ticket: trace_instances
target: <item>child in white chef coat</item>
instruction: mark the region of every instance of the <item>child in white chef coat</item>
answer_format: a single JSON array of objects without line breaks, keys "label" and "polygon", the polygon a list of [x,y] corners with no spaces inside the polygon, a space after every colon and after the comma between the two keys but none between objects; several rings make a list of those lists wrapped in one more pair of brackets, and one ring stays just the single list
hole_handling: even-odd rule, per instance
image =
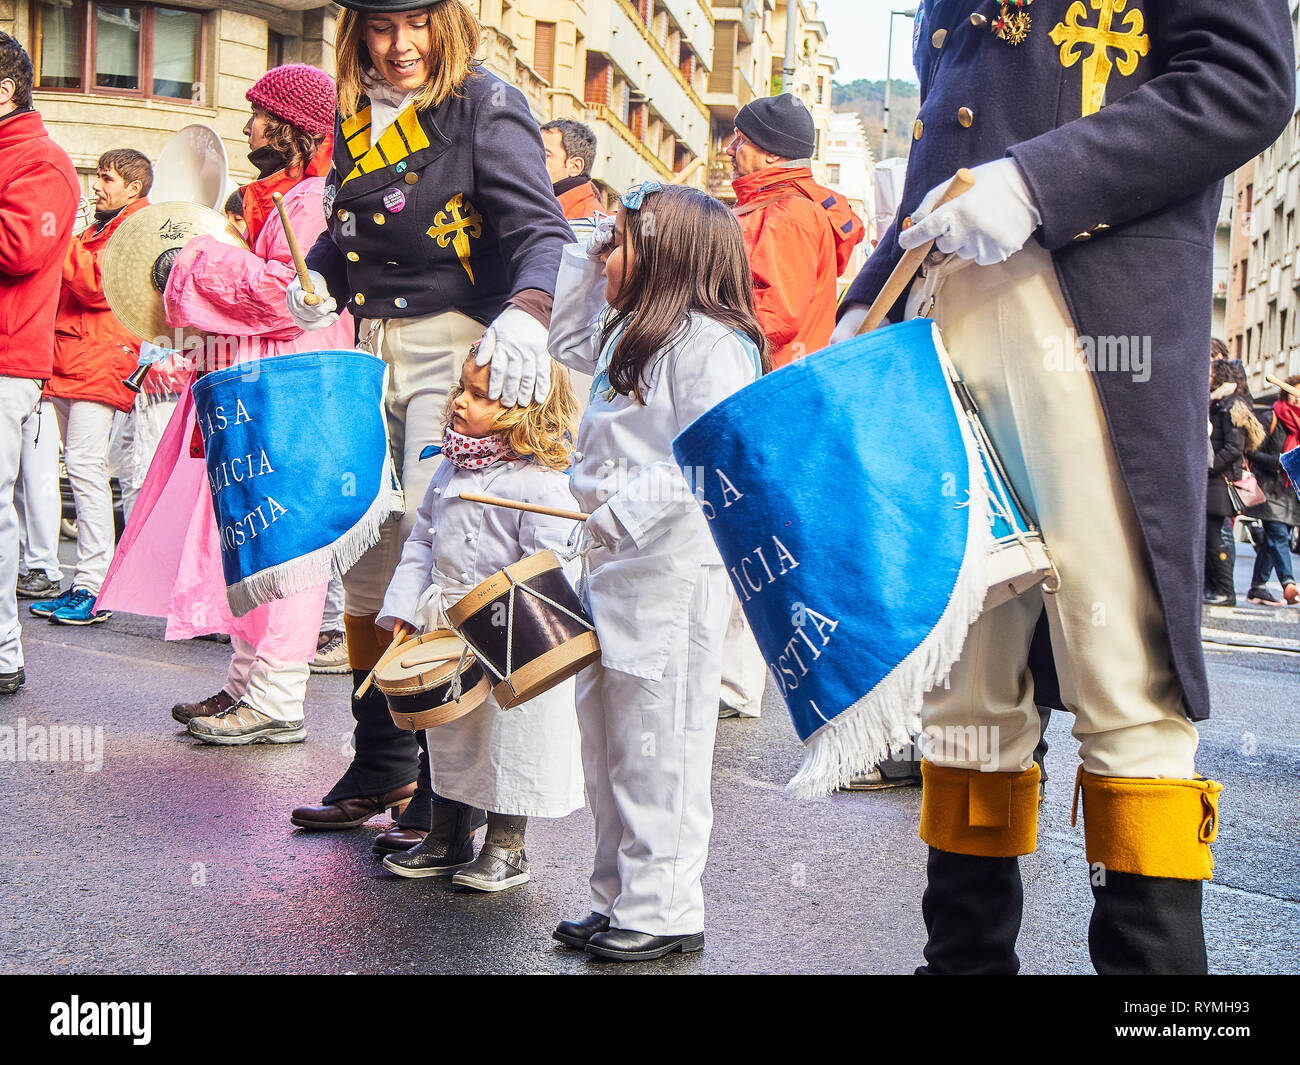
[{"label": "child in white chef coat", "polygon": [[[477,367],[471,350],[448,402],[441,457],[387,592],[376,624],[393,629],[397,640],[421,629],[446,628],[444,611],[484,579],[542,549],[566,550],[574,521],[462,500],[463,490],[572,511],[576,509],[565,471],[570,464],[578,406],[565,368],[553,365],[549,397],[542,403],[506,408],[488,397],[489,366]],[[414,849],[384,858],[385,868],[403,877],[451,877],[454,885],[493,893],[517,887],[531,878],[524,843],[528,816],[561,817],[583,806],[583,786],[573,684],[570,680],[513,709],[503,710],[493,696],[469,714],[426,732],[435,802],[431,832]],[[485,843],[475,857],[470,817],[475,807],[488,811]]]},{"label": "child in white chef coat", "polygon": [[753,312],[752,278],[739,225],[726,206],[697,190],[646,183],[623,196],[613,233],[599,232],[586,244],[564,249],[548,339],[553,357],[594,377],[590,402],[582,419],[571,480],[573,494],[590,517],[584,525],[591,544],[586,594],[601,646],[601,659],[578,675],[578,707],[587,795],[597,825],[590,916],[558,925],[553,938],[599,957],[640,961],[703,948],[704,913],[701,880],[712,822],[710,782],[725,633],[730,603],[724,568],[699,504],[672,456],[672,439],[693,420],[764,372],[764,338]]}]

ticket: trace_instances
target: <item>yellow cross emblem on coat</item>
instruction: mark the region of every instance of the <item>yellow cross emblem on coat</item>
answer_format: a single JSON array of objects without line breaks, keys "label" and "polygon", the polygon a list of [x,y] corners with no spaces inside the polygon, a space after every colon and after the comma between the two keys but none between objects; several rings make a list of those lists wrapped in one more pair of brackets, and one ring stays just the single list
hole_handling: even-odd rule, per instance
[{"label": "yellow cross emblem on coat", "polygon": [[434,224],[427,231],[428,236],[436,240],[439,247],[445,248],[451,243],[472,284],[476,284],[470,261],[470,239],[482,237],[482,217],[462,193],[458,193],[447,202],[443,211],[435,215]]},{"label": "yellow cross emblem on coat", "polygon": [[[1065,21],[1056,25],[1050,32],[1049,38],[1060,47],[1060,57],[1063,67],[1070,68],[1083,59],[1082,114],[1087,116],[1100,110],[1105,100],[1106,87],[1113,69],[1117,68],[1121,76],[1131,75],[1136,69],[1140,58],[1149,52],[1149,38],[1144,32],[1144,15],[1137,9],[1127,11],[1120,21],[1121,29],[1115,28],[1115,17],[1125,11],[1127,0],[1089,0],[1092,9],[1100,13],[1097,26],[1084,24],[1089,14],[1083,0],[1076,0],[1066,12]],[[1080,45],[1091,45],[1091,51],[1085,60]],[[1118,55],[1113,64],[1108,52],[1113,49]]]}]

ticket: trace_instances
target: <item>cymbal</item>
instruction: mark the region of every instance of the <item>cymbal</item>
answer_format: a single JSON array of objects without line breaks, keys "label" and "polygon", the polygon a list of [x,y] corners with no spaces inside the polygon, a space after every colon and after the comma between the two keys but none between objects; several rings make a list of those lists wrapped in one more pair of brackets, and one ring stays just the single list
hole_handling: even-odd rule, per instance
[{"label": "cymbal", "polygon": [[174,201],[152,204],[134,213],[123,222],[110,239],[104,252],[101,267],[106,300],[119,321],[139,338],[168,348],[179,347],[186,337],[199,332],[194,330],[177,331],[167,324],[162,292],[171,260],[188,241],[197,236],[210,235],[223,243],[242,248],[249,247],[243,237],[222,213],[194,203]]}]

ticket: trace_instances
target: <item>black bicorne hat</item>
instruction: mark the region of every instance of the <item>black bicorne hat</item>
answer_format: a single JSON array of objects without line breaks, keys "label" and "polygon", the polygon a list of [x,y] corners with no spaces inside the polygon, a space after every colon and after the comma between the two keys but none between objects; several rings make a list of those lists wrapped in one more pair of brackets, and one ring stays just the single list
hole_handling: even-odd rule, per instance
[{"label": "black bicorne hat", "polygon": [[340,6],[360,13],[374,14],[401,13],[433,6],[443,2],[443,0],[368,0],[335,0]]}]

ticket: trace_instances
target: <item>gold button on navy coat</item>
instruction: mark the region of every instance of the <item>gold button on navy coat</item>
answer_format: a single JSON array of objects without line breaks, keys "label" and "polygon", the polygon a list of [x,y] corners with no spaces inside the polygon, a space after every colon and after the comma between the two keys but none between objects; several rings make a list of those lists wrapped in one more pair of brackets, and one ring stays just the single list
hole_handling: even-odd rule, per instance
[{"label": "gold button on navy coat", "polygon": [[[1019,166],[1044,220],[1033,238],[1049,250],[1078,334],[1093,337],[1151,337],[1150,380],[1116,372],[1094,374],[1118,460],[1139,520],[1172,642],[1174,661],[1191,719],[1208,717],[1208,693],[1200,640],[1200,563],[1205,484],[1205,449],[1206,377],[1211,324],[1212,253],[1223,179],[1271,144],[1291,120],[1295,85],[1291,23],[1287,0],[1035,0],[1018,10],[1026,19],[1006,22],[1001,4],[987,0],[926,0],[920,5],[914,57],[923,95],[916,127],[898,218],[909,216],[930,189],[950,179],[957,169],[1011,156]],[[892,226],[844,298],[846,303],[871,303],[901,254]]]}]

